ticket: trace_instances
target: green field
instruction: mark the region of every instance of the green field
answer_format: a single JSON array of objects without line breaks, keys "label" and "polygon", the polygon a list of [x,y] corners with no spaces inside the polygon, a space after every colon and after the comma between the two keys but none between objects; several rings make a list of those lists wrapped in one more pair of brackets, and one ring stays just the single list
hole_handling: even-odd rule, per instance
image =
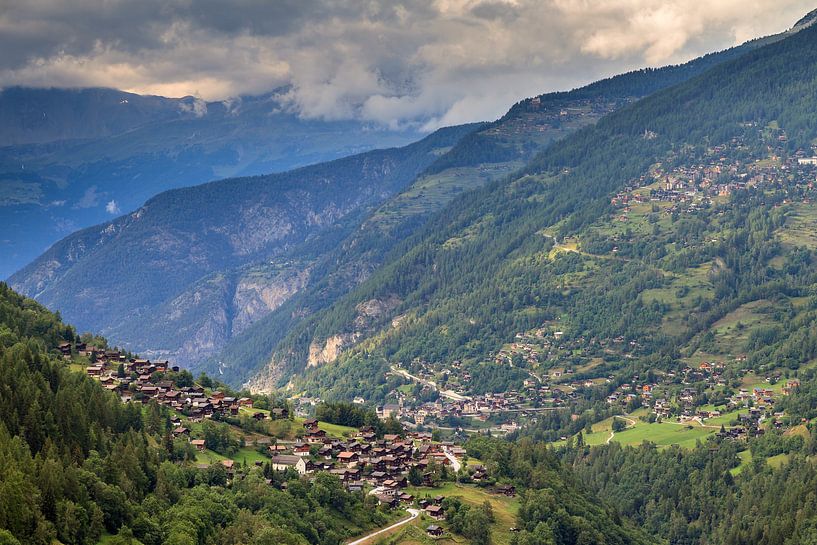
[{"label": "green field", "polygon": [[716,432],[716,429],[704,428],[697,425],[688,426],[683,424],[669,423],[655,423],[651,424],[639,422],[635,427],[616,433],[613,440],[625,445],[638,445],[647,440],[660,446],[678,445],[684,448],[694,448],[698,440],[703,440],[708,436]]},{"label": "green field", "polygon": [[[706,425],[711,427],[703,427],[696,423],[684,424],[671,422],[655,423],[651,424],[637,419],[641,413],[637,412],[631,415],[624,415],[629,419],[635,422],[635,424],[628,423],[628,428],[620,432],[615,433],[611,440],[624,445],[638,445],[646,441],[652,442],[661,447],[673,445],[678,445],[684,448],[694,448],[698,440],[704,441],[706,437],[717,432],[717,425],[707,420]],[[606,444],[611,434],[612,417],[593,424],[591,433],[582,432],[583,438],[586,445],[595,446]],[[730,417],[738,411],[721,416],[720,418]],[[552,446],[558,446],[564,442],[555,442]]]},{"label": "green field", "polygon": [[251,465],[258,461],[264,462],[270,459],[260,453],[253,446],[249,446],[242,448],[234,455],[229,457],[237,463],[242,463],[246,460],[247,464]]},{"label": "green field", "polygon": [[811,249],[817,248],[817,209],[813,205],[799,204],[791,205],[790,212],[787,216],[786,223],[782,229],[778,230],[777,234],[779,239],[786,245],[791,246],[804,246]]},{"label": "green field", "polygon": [[[409,487],[406,491],[419,499],[425,497],[433,497],[439,495],[447,497],[458,497],[465,503],[476,506],[481,506],[486,500],[491,504],[496,521],[492,526],[492,542],[496,545],[509,545],[511,536],[510,528],[516,526],[516,518],[519,508],[519,498],[511,498],[492,494],[480,488],[452,483],[446,483],[442,486],[433,488],[421,487]],[[385,542],[396,545],[408,545],[416,543],[428,543],[423,539],[428,539],[424,532],[416,532],[408,528]],[[445,523],[434,521],[423,516],[410,526],[424,530],[428,524],[435,523],[444,527]],[[459,536],[456,540],[428,541],[438,543],[464,543]]]},{"label": "green field", "polygon": [[[325,422],[319,421],[318,424],[319,429],[324,430],[327,434],[339,438],[348,436],[357,433],[357,428],[333,424]],[[294,418],[293,420],[298,426],[302,426],[305,419],[301,418]]]},{"label": "green field", "polygon": [[767,464],[771,467],[777,469],[779,468],[787,462],[788,462],[791,457],[791,454],[780,454],[767,458]]},{"label": "green field", "polygon": [[[705,422],[706,425],[717,426],[723,425],[728,427],[732,421],[736,420],[741,411],[739,410],[723,413],[720,416],[706,419]],[[745,410],[742,412],[746,413],[748,411]]]},{"label": "green field", "polygon": [[610,436],[612,423],[612,418],[608,418],[591,425],[592,433],[582,432],[585,444],[592,446],[604,444]]},{"label": "green field", "polygon": [[[740,460],[740,464],[736,467],[731,469],[730,472],[733,475],[740,475],[752,462],[752,456],[750,450],[746,450],[739,453],[738,456]],[[790,454],[777,454],[779,455],[772,456],[766,459],[766,463],[771,467],[775,469],[779,468],[790,460],[791,456]]]},{"label": "green field", "polygon": [[751,453],[749,450],[745,450],[738,453],[738,457],[740,460],[740,464],[729,471],[733,475],[738,475],[748,466],[751,461]]},{"label": "green field", "polygon": [[214,464],[226,459],[228,458],[224,456],[208,449],[197,452],[196,461],[200,463]]}]

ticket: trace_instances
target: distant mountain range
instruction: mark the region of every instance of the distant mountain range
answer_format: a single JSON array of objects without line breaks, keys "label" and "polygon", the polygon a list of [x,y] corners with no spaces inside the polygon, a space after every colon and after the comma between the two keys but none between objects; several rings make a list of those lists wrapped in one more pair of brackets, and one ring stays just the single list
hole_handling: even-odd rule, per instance
[{"label": "distant mountain range", "polygon": [[351,121],[304,120],[278,102],[276,93],[221,102],[205,102],[190,96],[179,99],[137,95],[110,89],[52,89],[8,88],[0,91],[0,225],[0,278],[8,277],[66,234],[131,211],[161,191],[228,177],[280,172],[369,150],[407,144],[422,136],[412,130],[390,131]]},{"label": "distant mountain range", "polygon": [[98,326],[113,335],[117,342],[150,356],[167,355],[190,366],[216,352],[232,337],[268,311],[278,306],[309,281],[316,257],[335,247],[376,207],[403,188],[474,125],[439,131],[408,147],[377,150],[283,173],[247,178],[235,178],[162,193],[132,213],[102,225],[82,230],[59,242],[29,266],[13,276],[12,281],[44,302],[77,318],[84,330]]}]

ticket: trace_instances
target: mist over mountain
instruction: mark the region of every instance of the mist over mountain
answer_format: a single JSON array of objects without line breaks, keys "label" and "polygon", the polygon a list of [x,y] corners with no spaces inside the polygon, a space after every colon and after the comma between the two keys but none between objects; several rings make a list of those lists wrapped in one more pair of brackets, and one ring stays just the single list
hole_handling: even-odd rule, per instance
[{"label": "mist over mountain", "polygon": [[108,89],[40,89],[13,87],[0,91],[0,241],[0,279],[9,276],[66,234],[136,209],[149,198],[165,190],[233,176],[279,172],[372,149],[405,144],[421,137],[411,129],[393,131],[360,122],[307,120],[283,107],[276,97],[284,90],[264,95],[210,103],[191,97],[176,99],[139,95]]}]

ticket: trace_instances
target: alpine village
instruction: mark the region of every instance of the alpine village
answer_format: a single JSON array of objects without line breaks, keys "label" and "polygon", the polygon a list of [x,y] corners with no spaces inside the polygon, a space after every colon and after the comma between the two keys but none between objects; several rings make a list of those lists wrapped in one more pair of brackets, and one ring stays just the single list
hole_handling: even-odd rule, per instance
[{"label": "alpine village", "polygon": [[[0,66],[0,207],[5,243],[40,248],[29,256],[9,251],[7,281],[0,283],[0,545],[817,545],[817,24],[813,11],[789,28],[678,64],[628,71],[579,88],[521,99],[493,122],[378,127],[353,121],[369,104],[344,117],[295,115],[301,84],[290,83],[267,95],[209,102],[95,88],[38,88],[14,85]],[[255,3],[228,2],[239,15],[209,21],[226,37],[232,24],[245,25],[236,48],[273,31],[261,27],[276,16],[287,39],[302,7],[262,6],[258,21],[251,21]],[[374,4],[347,8],[377,25],[453,8]],[[216,8],[196,1],[160,11],[179,20],[156,40],[166,47]],[[520,9],[525,2],[465,2],[495,25],[511,24],[493,11]],[[319,2],[305,17],[346,25],[342,8]],[[35,242],[33,224],[52,221],[63,203],[73,216]],[[92,209],[69,199],[110,199],[107,216],[77,220]],[[0,42],[24,8],[0,8]],[[392,58],[378,71],[383,86],[399,63]],[[125,53],[99,37],[93,51]],[[57,56],[79,55],[72,40]],[[76,184],[93,179],[91,194]],[[30,67],[58,62],[44,56]],[[135,194],[132,204],[113,191]]]}]

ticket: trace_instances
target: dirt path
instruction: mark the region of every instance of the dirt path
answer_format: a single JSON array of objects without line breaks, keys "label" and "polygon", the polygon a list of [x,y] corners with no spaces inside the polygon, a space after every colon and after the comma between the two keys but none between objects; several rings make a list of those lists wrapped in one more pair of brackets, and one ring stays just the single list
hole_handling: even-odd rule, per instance
[{"label": "dirt path", "polygon": [[[613,418],[620,418],[626,421],[627,425],[624,429],[630,429],[636,425],[636,421],[630,418],[622,416],[617,416]],[[613,439],[616,433],[612,429],[610,435],[606,441],[606,444],[609,444]]]}]

